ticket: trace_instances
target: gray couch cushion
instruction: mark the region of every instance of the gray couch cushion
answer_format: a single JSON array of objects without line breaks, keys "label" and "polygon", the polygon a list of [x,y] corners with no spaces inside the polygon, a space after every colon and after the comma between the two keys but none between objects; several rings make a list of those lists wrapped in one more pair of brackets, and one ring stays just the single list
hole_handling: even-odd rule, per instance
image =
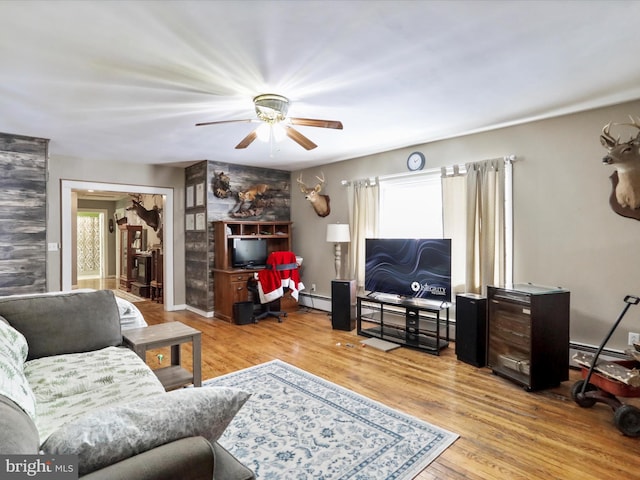
[{"label": "gray couch cushion", "polygon": [[19,407],[13,402],[0,394],[0,453],[4,455],[13,454],[37,454],[39,450],[39,435],[33,420]]},{"label": "gray couch cushion", "polygon": [[[252,477],[220,477],[214,476],[214,456],[211,445],[204,437],[188,437],[153,449],[128,458],[114,464],[80,477],[83,480],[227,480],[245,480]],[[215,457],[216,468],[218,461]]]},{"label": "gray couch cushion", "polygon": [[122,338],[118,307],[113,292],[106,290],[78,293],[62,293],[58,295],[47,294],[22,298],[16,297],[0,297],[0,313],[9,323],[26,337],[29,347],[28,360],[48,356],[69,353],[78,353],[122,344]]}]

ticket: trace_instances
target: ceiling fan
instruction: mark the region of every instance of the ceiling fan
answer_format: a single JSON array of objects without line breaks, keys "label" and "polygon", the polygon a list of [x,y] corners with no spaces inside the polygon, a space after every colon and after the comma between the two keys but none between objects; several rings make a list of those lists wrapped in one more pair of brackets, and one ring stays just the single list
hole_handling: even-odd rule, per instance
[{"label": "ceiling fan", "polygon": [[259,135],[259,131],[263,125],[267,125],[272,139],[273,127],[277,125],[282,127],[286,135],[307,150],[315,149],[317,145],[305,136],[291,126],[292,125],[309,126],[322,128],[343,129],[341,121],[324,120],[303,118],[287,117],[289,101],[286,97],[275,94],[263,94],[254,97],[253,101],[258,119],[229,120],[197,123],[196,126],[200,126],[229,123],[244,122],[256,122],[260,121],[264,123],[251,132],[236,145],[235,149],[243,149],[250,145]]}]

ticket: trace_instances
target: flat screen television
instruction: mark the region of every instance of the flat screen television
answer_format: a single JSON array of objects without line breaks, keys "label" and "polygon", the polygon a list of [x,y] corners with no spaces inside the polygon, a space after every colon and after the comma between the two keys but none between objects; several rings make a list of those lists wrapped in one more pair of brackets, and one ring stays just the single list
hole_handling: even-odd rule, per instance
[{"label": "flat screen television", "polygon": [[268,256],[267,241],[263,239],[255,238],[234,238],[232,244],[232,249],[231,253],[232,257],[232,266],[238,268],[262,267],[266,265],[267,257]]},{"label": "flat screen television", "polygon": [[401,297],[419,298],[451,302],[451,239],[365,239],[365,291],[397,295]]}]

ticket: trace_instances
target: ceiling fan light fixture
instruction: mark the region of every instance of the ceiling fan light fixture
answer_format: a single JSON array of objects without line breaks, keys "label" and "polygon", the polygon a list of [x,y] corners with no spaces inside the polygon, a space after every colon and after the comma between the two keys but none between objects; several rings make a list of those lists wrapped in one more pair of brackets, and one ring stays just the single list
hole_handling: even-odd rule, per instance
[{"label": "ceiling fan light fixture", "polygon": [[285,130],[283,126],[277,123],[272,124],[264,122],[256,130],[256,134],[259,140],[264,142],[268,142],[272,140],[279,142],[283,140],[286,136]]},{"label": "ceiling fan light fixture", "polygon": [[255,106],[256,113],[259,119],[270,124],[275,124],[283,121],[286,117],[288,110],[289,100],[283,96],[275,94],[263,94],[257,96],[253,99]]},{"label": "ceiling fan light fixture", "polygon": [[269,141],[271,126],[269,123],[262,123],[256,130],[256,134],[258,139],[261,141],[265,142]]},{"label": "ceiling fan light fixture", "polygon": [[285,129],[282,125],[278,124],[274,124],[273,126],[272,124],[272,133],[276,142],[280,142],[286,138],[286,133]]},{"label": "ceiling fan light fixture", "polygon": [[[289,101],[286,97],[275,94],[262,94],[253,98],[257,118],[264,123],[250,132],[236,145],[235,149],[245,149],[258,138],[271,144],[272,156],[274,151],[274,144],[287,137],[295,142],[306,150],[312,150],[318,146],[293,126],[299,126],[338,129],[343,129],[342,123],[338,121],[307,118],[287,117]],[[246,123],[256,122],[256,119],[243,119],[241,120],[227,120],[195,123],[199,126],[239,122]]]}]

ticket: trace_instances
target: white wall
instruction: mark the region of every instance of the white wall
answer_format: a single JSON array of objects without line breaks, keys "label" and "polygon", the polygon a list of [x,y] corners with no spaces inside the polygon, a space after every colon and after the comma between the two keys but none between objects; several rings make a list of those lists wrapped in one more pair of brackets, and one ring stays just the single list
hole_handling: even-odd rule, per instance
[{"label": "white wall", "polygon": [[[640,116],[640,102],[632,102],[577,114],[441,141],[337,163],[303,171],[304,180],[308,185],[322,171],[327,179],[324,193],[331,195],[332,214],[324,218],[317,217],[299,191],[292,192],[293,249],[305,259],[304,285],[317,284],[318,294],[329,296],[333,269],[333,247],[324,241],[327,223],[348,222],[346,190],[339,181],[405,172],[407,155],[414,150],[421,150],[427,157],[426,169],[515,154],[519,159],[514,168],[514,281],[561,286],[571,291],[571,341],[594,345],[600,343],[622,309],[624,295],[640,295],[640,253],[638,247],[640,236],[640,222],[614,214],[609,205],[611,166],[602,165],[601,159],[606,152],[598,140],[602,127],[610,121],[626,122],[629,114]],[[607,347],[626,349],[627,331],[640,331],[640,307],[632,307]],[[416,221],[420,218],[420,206],[407,205],[407,209],[415,209]],[[293,172],[291,176],[293,185],[300,172]],[[628,130],[621,139],[627,140]]]}]

